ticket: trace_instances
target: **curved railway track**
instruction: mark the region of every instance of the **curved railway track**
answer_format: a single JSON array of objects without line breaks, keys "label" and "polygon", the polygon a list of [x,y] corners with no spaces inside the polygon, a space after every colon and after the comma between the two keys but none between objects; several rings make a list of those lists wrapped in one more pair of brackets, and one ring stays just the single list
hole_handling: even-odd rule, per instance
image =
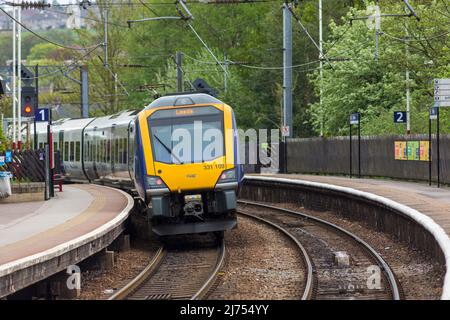
[{"label": "curved railway track", "polygon": [[130,282],[111,296],[108,300],[156,300],[189,299],[193,300],[205,298],[216,280],[225,260],[225,243],[222,239],[217,246],[211,247],[192,247],[177,249],[168,248],[164,246],[160,247],[152,260],[144,270]]},{"label": "curved railway track", "polygon": [[[286,234],[303,248],[305,265],[308,273],[304,294],[302,298],[335,300],[342,299],[388,299],[399,300],[401,296],[394,274],[389,266],[384,260],[370,245],[354,234],[330,222],[296,211],[250,201],[239,201],[240,205],[238,213],[271,225]],[[350,256],[350,265],[345,267],[337,266],[333,260],[333,253],[340,250],[348,252]],[[369,278],[376,280],[378,278],[373,278],[374,266],[378,267],[381,273],[374,286],[369,286],[367,282]]]}]

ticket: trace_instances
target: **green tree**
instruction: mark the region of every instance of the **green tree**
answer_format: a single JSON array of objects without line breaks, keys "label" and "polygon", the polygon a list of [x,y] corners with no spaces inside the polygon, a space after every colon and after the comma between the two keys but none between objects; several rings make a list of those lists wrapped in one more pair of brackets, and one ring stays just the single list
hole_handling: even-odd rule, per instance
[{"label": "green tree", "polygon": [[[330,26],[332,35],[326,44],[327,56],[332,60],[339,59],[326,66],[324,72],[322,110],[318,102],[311,105],[310,113],[314,129],[318,134],[323,116],[326,135],[340,135],[348,133],[348,115],[353,112],[360,112],[362,116],[362,129],[364,134],[384,134],[405,133],[405,126],[393,124],[393,111],[404,110],[406,105],[405,90],[408,85],[411,90],[411,123],[412,133],[426,133],[428,122],[428,110],[432,103],[433,90],[432,79],[448,76],[449,62],[450,58],[448,44],[450,36],[446,27],[450,22],[445,3],[433,0],[429,5],[414,4],[415,10],[422,17],[420,22],[407,18],[383,18],[379,49],[379,61],[374,60],[375,44],[375,30],[369,28],[365,21],[355,21],[349,26],[350,17],[367,15],[366,11],[353,9],[347,14],[346,23],[338,25],[332,22]],[[404,12],[404,6],[395,2],[382,7],[385,12]],[[311,74],[311,80],[317,96],[321,87],[319,72]],[[410,82],[406,82],[405,73],[408,68],[410,72]],[[405,27],[411,35],[406,39]]]},{"label": "green tree", "polygon": [[3,123],[0,123],[0,153],[4,153],[7,149],[8,145],[8,142],[3,132]]}]

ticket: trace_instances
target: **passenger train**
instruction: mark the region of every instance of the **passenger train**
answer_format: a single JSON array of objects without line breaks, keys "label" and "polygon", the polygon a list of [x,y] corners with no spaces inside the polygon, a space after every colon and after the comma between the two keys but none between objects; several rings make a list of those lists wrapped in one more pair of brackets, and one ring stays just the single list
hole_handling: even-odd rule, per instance
[{"label": "passenger train", "polygon": [[[235,117],[232,108],[221,101],[209,95],[200,93],[191,93],[165,96],[155,100],[143,110],[124,111],[111,116],[83,119],[62,119],[53,123],[52,132],[54,150],[59,150],[63,173],[67,181],[78,182],[86,181],[110,185],[135,192],[146,206],[152,229],[158,236],[213,232],[223,237],[223,231],[233,229],[237,223],[235,213],[237,196],[243,176],[242,168],[239,164],[237,130]],[[46,124],[38,124],[36,132],[39,148],[43,147],[47,140],[47,131]]]}]

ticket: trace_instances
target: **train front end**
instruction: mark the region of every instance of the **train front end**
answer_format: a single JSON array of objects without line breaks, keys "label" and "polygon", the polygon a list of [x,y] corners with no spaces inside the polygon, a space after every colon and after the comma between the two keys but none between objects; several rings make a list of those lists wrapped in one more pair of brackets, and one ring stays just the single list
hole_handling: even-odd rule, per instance
[{"label": "train front end", "polygon": [[206,94],[190,94],[163,97],[156,100],[139,115],[136,121],[136,131],[135,182],[139,193],[149,208],[148,212],[153,231],[160,236],[214,232],[218,236],[223,236],[223,231],[230,230],[236,226],[237,222],[235,214],[238,189],[243,175],[238,160],[238,150],[235,120],[233,110],[228,105]]}]

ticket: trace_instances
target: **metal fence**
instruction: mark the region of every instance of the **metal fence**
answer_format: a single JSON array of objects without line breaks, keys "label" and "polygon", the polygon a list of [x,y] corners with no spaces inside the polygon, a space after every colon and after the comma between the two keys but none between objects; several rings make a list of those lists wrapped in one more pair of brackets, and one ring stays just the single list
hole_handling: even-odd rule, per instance
[{"label": "metal fence", "polygon": [[43,182],[45,179],[45,155],[43,150],[24,150],[22,151],[14,151],[12,154],[12,162],[6,163],[2,166],[0,166],[0,171],[8,171],[12,173],[15,179],[23,181],[36,182]]},{"label": "metal fence", "polygon": [[[367,136],[361,137],[361,175],[366,176],[373,176],[412,180],[429,180],[429,161],[404,160],[395,160],[394,156],[395,150],[395,141],[420,141],[428,140],[428,135],[401,135],[397,136]],[[289,173],[343,174],[347,175],[350,171],[349,137],[335,137],[332,138],[289,139],[287,147],[287,168]],[[450,183],[450,135],[441,135],[440,142],[440,181],[446,183]],[[437,180],[437,158],[436,137],[433,135],[431,158],[431,174],[433,182]],[[352,138],[352,169],[354,175],[358,173],[358,146],[357,137]]]}]

